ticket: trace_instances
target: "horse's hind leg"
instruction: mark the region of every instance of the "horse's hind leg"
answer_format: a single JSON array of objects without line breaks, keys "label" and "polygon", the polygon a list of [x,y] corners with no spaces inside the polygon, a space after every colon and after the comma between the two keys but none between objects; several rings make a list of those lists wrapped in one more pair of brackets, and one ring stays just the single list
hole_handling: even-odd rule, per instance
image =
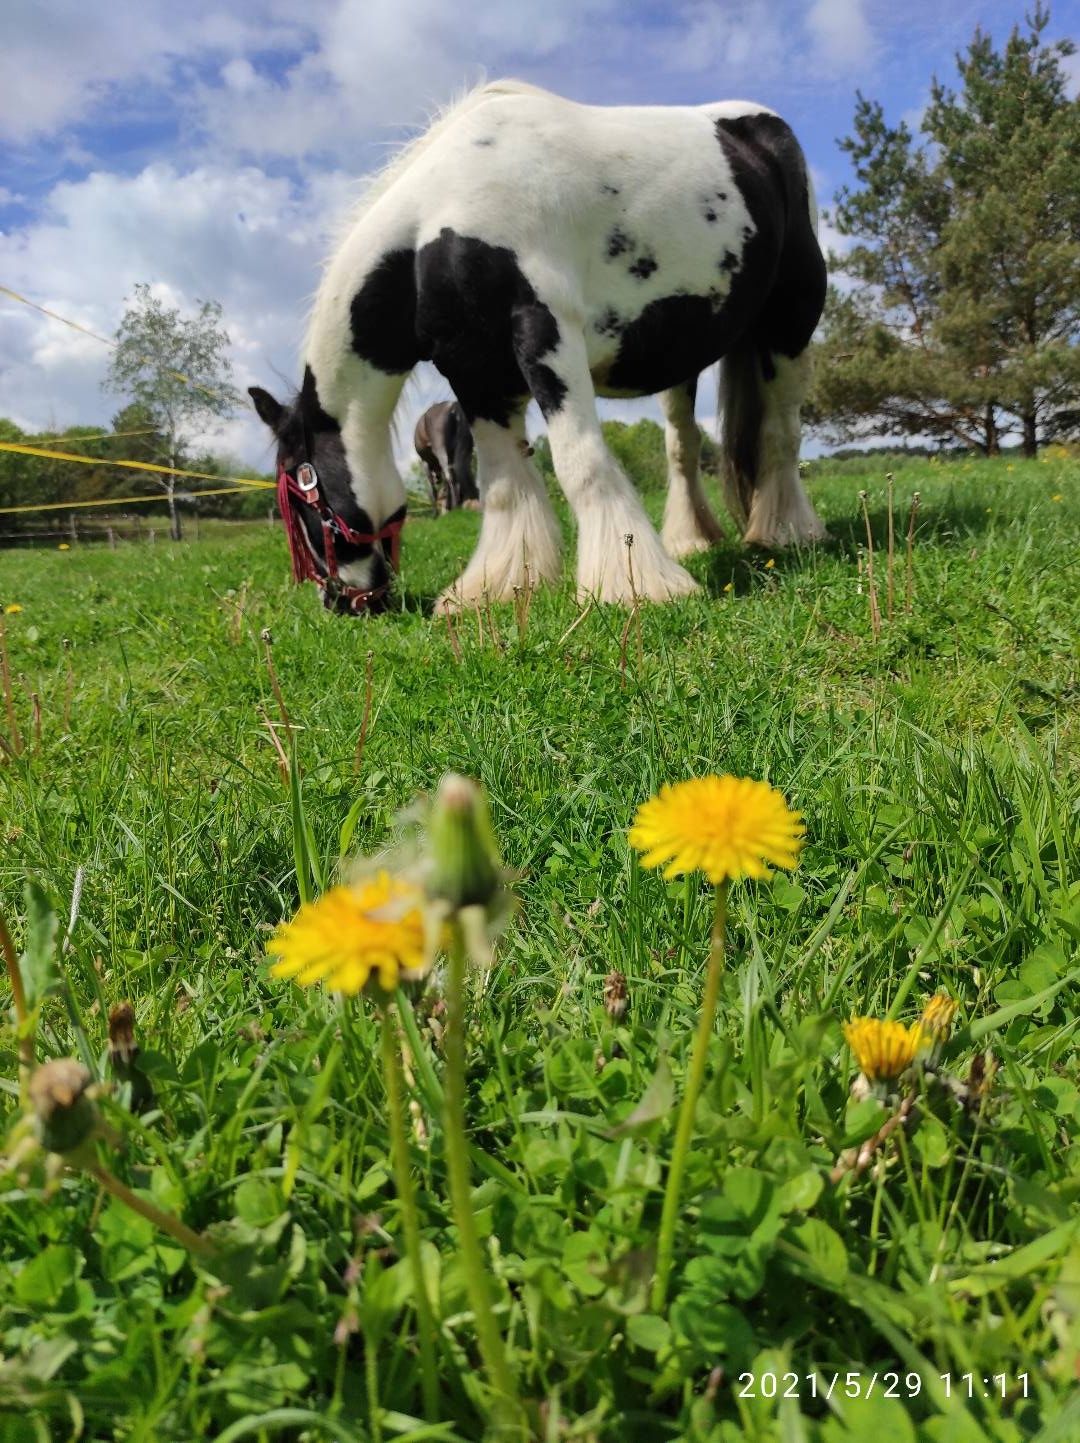
[{"label": "horse's hind leg", "polygon": [[665,418],[665,439],[668,468],[668,489],[661,538],[668,555],[676,559],[707,549],[724,538],[725,532],[709,506],[700,482],[701,435],[694,409],[697,381],[696,377],[683,385],[661,393],[658,398]]},{"label": "horse's hind leg", "polygon": [[524,425],[525,400],[520,401],[505,425],[485,420],[472,421],[483,515],[478,543],[461,577],[439,597],[438,609],[488,597],[492,601],[512,599],[515,588],[535,587],[539,582],[556,580],[561,570],[562,536],[543,481],[532,462]]},{"label": "horse's hind leg", "polygon": [[803,487],[798,467],[801,433],[800,408],[809,385],[810,365],[807,352],[792,358],[777,354],[770,358],[771,375],[761,386],[761,417],[758,446],[757,473],[751,494],[744,543],[771,547],[807,543],[823,539],[827,533]]},{"label": "horse's hind leg", "polygon": [[[583,336],[572,320],[558,315],[558,346],[530,356],[527,344],[518,345],[518,361],[544,413],[556,475],[576,515],[578,526],[578,594],[606,601],[629,603],[636,599],[662,601],[698,590],[696,581],[665,552],[635,490],[607,448],[601,430]],[[542,339],[550,335],[551,313],[544,311],[539,324],[531,328],[526,317],[519,322],[519,334],[526,337],[534,330]]]}]

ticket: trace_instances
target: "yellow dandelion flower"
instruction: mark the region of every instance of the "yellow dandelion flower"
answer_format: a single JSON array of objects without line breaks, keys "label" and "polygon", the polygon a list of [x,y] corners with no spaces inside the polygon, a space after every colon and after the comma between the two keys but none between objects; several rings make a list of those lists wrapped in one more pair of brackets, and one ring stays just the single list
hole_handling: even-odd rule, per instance
[{"label": "yellow dandelion flower", "polygon": [[729,593],[734,590],[734,586],[732,582],[727,582],[723,588],[724,593]]},{"label": "yellow dandelion flower", "polygon": [[953,1019],[958,1007],[957,1001],[944,993],[936,993],[925,1005],[919,1025],[926,1036],[925,1040],[942,1041],[948,1037]]},{"label": "yellow dandelion flower", "polygon": [[870,1081],[894,1081],[911,1065],[923,1040],[920,1023],[907,1027],[898,1022],[858,1016],[844,1024],[844,1034],[861,1072]]},{"label": "yellow dandelion flower", "polygon": [[403,980],[410,980],[422,974],[426,967],[424,914],[420,889],[383,871],[353,886],[334,886],[317,900],[303,905],[293,919],[279,927],[266,947],[269,954],[280,959],[270,968],[272,975],[296,980],[302,987],[324,981],[330,988],[355,996],[375,975],[382,990],[390,992]]},{"label": "yellow dandelion flower", "polygon": [[22,605],[18,603],[12,603],[4,606],[4,615],[13,615],[21,613],[23,609]]},{"label": "yellow dandelion flower", "polygon": [[665,878],[700,870],[715,884],[744,877],[763,878],[770,876],[769,865],[790,869],[796,866],[804,835],[801,814],[790,810],[782,794],[765,782],[727,775],[706,777],[662,786],[659,794],[639,807],[629,834],[630,844],[642,854],[643,867],[663,867]]},{"label": "yellow dandelion flower", "polygon": [[64,551],[70,550],[70,546],[69,543],[59,543],[57,550]]},{"label": "yellow dandelion flower", "polygon": [[1054,493],[1050,498],[1052,502],[1057,503],[1061,502],[1063,499],[1063,493]]},{"label": "yellow dandelion flower", "polygon": [[765,564],[765,569],[769,570],[774,568],[776,563],[774,558],[769,558]]}]

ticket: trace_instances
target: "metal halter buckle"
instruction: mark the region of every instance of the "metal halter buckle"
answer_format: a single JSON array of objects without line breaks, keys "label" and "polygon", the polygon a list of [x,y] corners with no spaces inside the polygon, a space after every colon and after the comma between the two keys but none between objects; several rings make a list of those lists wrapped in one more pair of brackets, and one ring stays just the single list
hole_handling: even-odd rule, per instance
[{"label": "metal halter buckle", "polygon": [[306,461],[297,466],[295,479],[299,489],[306,493],[314,491],[318,486],[318,477],[314,467],[311,463]]}]

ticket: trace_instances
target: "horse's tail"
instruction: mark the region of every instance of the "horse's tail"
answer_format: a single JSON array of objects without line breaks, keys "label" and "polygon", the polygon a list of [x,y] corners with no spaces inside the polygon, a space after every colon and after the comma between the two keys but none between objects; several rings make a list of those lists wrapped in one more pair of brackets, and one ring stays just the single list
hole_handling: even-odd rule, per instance
[{"label": "horse's tail", "polygon": [[747,525],[758,471],[760,442],[764,408],[762,390],[761,360],[756,339],[745,342],[725,355],[720,366],[718,413],[722,421],[721,445],[723,478],[726,503],[734,519],[743,527]]},{"label": "horse's tail", "polygon": [[459,503],[477,499],[478,493],[472,474],[473,440],[471,429],[460,405],[456,404],[452,407],[447,423],[447,448]]},{"label": "horse's tail", "polygon": [[777,352],[794,361],[804,355],[822,311],[826,288],[825,266],[817,238],[819,217],[817,201],[805,157],[788,125],[778,119],[764,131],[761,143],[781,190],[787,222],[779,240],[778,271],[758,316],[721,362],[718,411],[724,425],[721,443],[726,500],[734,518],[745,527],[750,517],[761,468],[761,451],[766,409],[766,381],[774,376],[773,358]]}]

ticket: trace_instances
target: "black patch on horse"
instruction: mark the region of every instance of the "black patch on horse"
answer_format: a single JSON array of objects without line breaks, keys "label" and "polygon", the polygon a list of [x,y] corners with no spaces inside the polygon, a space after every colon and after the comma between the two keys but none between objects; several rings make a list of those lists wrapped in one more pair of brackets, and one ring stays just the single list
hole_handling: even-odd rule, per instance
[{"label": "black patch on horse", "polygon": [[658,263],[653,255],[646,253],[638,257],[628,268],[630,274],[641,280],[645,280],[658,269]]},{"label": "black patch on horse", "polygon": [[735,253],[725,250],[724,255],[718,263],[718,268],[722,271],[733,275],[740,267],[739,257]]},{"label": "black patch on horse", "polygon": [[692,373],[697,375],[723,353],[726,338],[740,329],[736,317],[726,305],[717,311],[710,296],[681,294],[660,298],[646,305],[639,316],[625,326],[616,357],[604,381],[612,389],[639,394],[654,394],[680,384]]},{"label": "black patch on horse", "polygon": [[416,328],[415,343],[421,355],[434,363],[451,384],[469,420],[486,419],[505,426],[530,390],[547,416],[558,410],[567,391],[564,383],[543,360],[559,346],[559,328],[551,311],[541,302],[521,270],[514,251],[446,228],[417,255]]},{"label": "black patch on horse", "polygon": [[608,235],[606,252],[608,259],[614,259],[633,248],[633,239],[620,227],[616,225]]},{"label": "black patch on horse", "polygon": [[613,196],[620,195],[620,188],[607,182],[602,182],[600,186],[602,193]]},{"label": "black patch on horse", "polygon": [[352,347],[356,354],[386,374],[409,373],[422,357],[418,352],[416,342],[416,256],[413,250],[404,248],[386,253],[368,275],[352,301],[350,306]]},{"label": "black patch on horse", "polygon": [[615,309],[609,306],[594,321],[593,328],[600,336],[615,337],[622,333],[624,322]]},{"label": "black patch on horse", "polygon": [[496,142],[495,137],[489,136],[485,136],[473,140],[473,146],[484,148],[495,146]]}]

